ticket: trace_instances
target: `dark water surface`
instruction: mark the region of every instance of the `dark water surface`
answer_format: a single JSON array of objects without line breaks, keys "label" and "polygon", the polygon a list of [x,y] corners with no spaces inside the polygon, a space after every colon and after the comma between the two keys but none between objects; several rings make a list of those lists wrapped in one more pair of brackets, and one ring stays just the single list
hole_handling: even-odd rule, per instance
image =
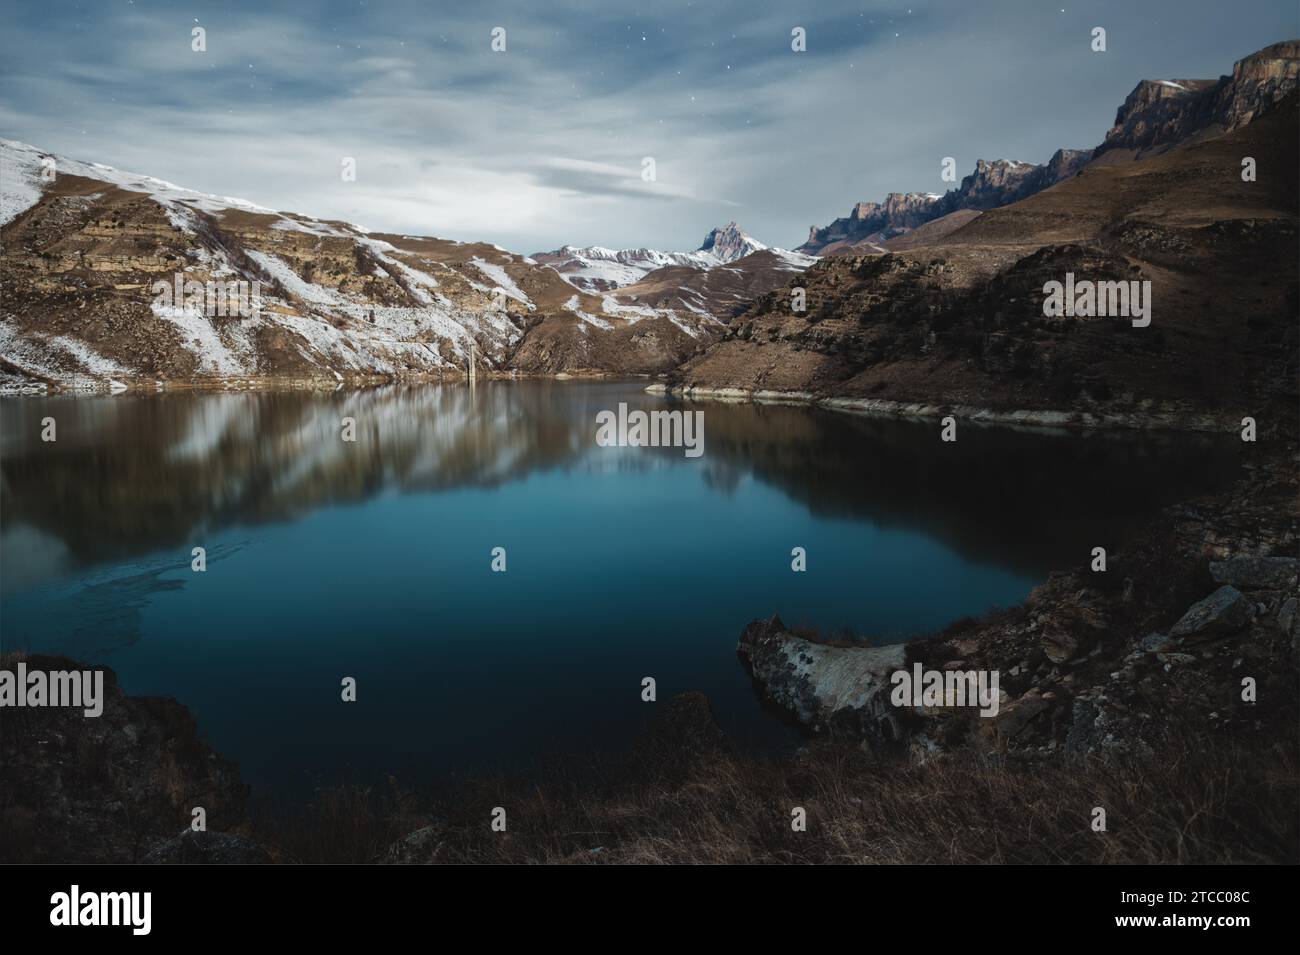
[{"label": "dark water surface", "polygon": [[[785,621],[897,640],[1024,597],[1048,572],[1084,561],[1093,546],[1115,547],[1162,504],[1230,481],[1238,467],[1232,441],[1184,435],[1076,436],[962,426],[956,444],[940,443],[938,424],[872,419],[794,407],[704,404],[704,455],[688,459],[680,449],[597,448],[595,414],[624,402],[647,411],[671,402],[644,394],[639,383],[497,382],[336,392],[12,398],[0,399],[0,640],[4,648],[52,651],[115,668],[127,693],[172,695],[193,710],[204,733],[256,785],[275,788],[390,771],[417,782],[453,770],[517,767],[550,751],[622,750],[654,709],[640,700],[641,678],[655,676],[661,701],[686,688],[706,691],[724,728],[744,746],[788,746],[792,731],[760,705],[734,651],[746,622],[778,611]],[[207,573],[190,572],[191,547],[207,548]],[[340,702],[340,679],[357,678],[358,702]],[[41,418],[57,419],[58,441],[40,441]],[[807,548],[808,572],[792,573],[790,551]],[[490,551],[506,547],[508,572],[492,573]],[[345,415],[357,421],[356,443],[339,439]]]}]

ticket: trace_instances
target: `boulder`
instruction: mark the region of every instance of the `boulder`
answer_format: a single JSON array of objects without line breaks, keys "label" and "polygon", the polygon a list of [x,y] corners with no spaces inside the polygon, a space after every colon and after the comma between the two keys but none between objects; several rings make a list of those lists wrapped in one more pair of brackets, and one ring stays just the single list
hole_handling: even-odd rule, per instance
[{"label": "boulder", "polygon": [[1140,643],[1140,649],[1147,653],[1159,653],[1173,649],[1177,644],[1167,636],[1158,632],[1154,632],[1147,635]]},{"label": "boulder", "polygon": [[742,634],[737,651],[768,700],[790,712],[800,723],[814,730],[842,729],[874,742],[893,743],[901,740],[900,711],[890,702],[890,674],[906,666],[906,649],[902,644],[883,647],[838,647],[815,643],[787,632],[777,616],[751,623]]},{"label": "boulder", "polygon": [[1049,660],[1056,664],[1062,664],[1074,657],[1078,650],[1079,644],[1072,634],[1065,630],[1058,627],[1044,628],[1042,639],[1042,649]]},{"label": "boulder", "polygon": [[1171,629],[1170,635],[1174,637],[1209,637],[1234,631],[1245,625],[1251,617],[1253,609],[1252,602],[1233,586],[1226,584],[1207,597],[1191,606]]},{"label": "boulder", "polygon": [[1026,696],[1002,709],[997,717],[996,726],[1005,737],[1015,737],[1022,733],[1034,719],[1052,706],[1051,701],[1039,696]]}]

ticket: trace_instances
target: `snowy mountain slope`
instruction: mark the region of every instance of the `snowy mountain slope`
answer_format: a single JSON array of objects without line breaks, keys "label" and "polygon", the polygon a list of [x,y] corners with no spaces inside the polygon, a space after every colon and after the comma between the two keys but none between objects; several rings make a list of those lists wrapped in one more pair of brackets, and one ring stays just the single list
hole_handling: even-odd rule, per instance
[{"label": "snowy mountain slope", "polygon": [[[325,381],[461,374],[472,356],[482,370],[647,373],[671,368],[719,323],[687,309],[606,309],[603,297],[579,294],[552,269],[489,244],[374,233],[358,226],[274,210],[246,200],[198,192],[155,178],[52,155],[23,143],[0,140],[0,274],[6,292],[0,313],[0,383],[15,387],[105,386],[160,387],[176,381],[254,379]],[[203,297],[161,302],[155,288],[247,282],[250,314],[216,314]],[[625,344],[623,332],[636,325],[636,347],[606,347],[596,342],[603,336]],[[544,328],[548,349],[521,349],[525,336]]]}]

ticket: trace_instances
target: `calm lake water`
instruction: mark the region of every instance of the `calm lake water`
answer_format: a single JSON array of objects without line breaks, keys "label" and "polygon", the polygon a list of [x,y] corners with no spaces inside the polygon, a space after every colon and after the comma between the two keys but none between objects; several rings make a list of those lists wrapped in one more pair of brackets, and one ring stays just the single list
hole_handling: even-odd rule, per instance
[{"label": "calm lake water", "polygon": [[[1113,550],[1154,509],[1190,492],[1224,485],[1237,471],[1236,441],[1190,436],[1085,437],[962,426],[956,444],[941,443],[938,423],[872,419],[795,407],[703,404],[705,453],[690,459],[679,449],[597,448],[595,415],[622,402],[648,411],[673,402],[644,394],[640,383],[496,382],[335,392],[24,398],[0,399],[0,641],[5,649],[52,651],[115,668],[127,693],[173,696],[192,709],[206,737],[256,785],[276,790],[391,771],[416,782],[454,771],[519,767],[550,752],[622,751],[654,710],[640,699],[642,677],[656,677],[660,701],[688,688],[707,692],[723,727],[744,747],[790,746],[794,732],[761,704],[734,651],[746,622],[779,611],[784,621],[896,640],[1023,598],[1049,571],[1080,562],[1098,543]],[[191,547],[207,548],[207,572],[190,571]],[[357,679],[358,702],[340,702],[340,680]],[[794,546],[807,549],[807,573],[790,571]],[[491,572],[491,550],[506,547],[507,572]],[[46,415],[57,419],[57,442],[39,439]],[[344,416],[357,420],[355,443],[339,438]]]}]

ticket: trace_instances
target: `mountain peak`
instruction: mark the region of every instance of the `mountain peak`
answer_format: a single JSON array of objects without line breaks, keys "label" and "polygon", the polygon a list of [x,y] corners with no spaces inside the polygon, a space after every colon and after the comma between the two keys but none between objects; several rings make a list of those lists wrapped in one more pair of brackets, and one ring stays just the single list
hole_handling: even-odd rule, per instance
[{"label": "mountain peak", "polygon": [[766,246],[746,234],[734,220],[721,227],[710,231],[697,251],[710,254],[722,263],[728,263],[757,251],[765,250]]}]

